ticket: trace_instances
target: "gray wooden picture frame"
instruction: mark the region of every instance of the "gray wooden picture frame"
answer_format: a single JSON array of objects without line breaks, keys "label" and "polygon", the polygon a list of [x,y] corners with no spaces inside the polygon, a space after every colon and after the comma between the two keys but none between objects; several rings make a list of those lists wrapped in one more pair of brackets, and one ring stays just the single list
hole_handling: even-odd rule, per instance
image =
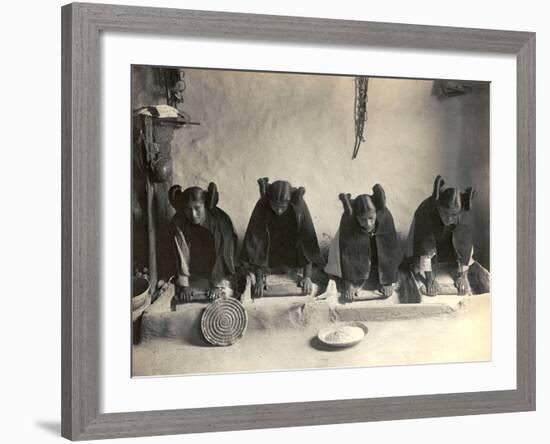
[{"label": "gray wooden picture frame", "polygon": [[[535,410],[535,38],[535,33],[278,16],[74,3],[62,7],[62,436],[75,440],[313,425]],[[164,34],[264,41],[272,40],[340,46],[368,46],[509,54],[517,57],[517,388],[513,390],[310,402],[117,413],[100,413],[99,408],[100,262],[101,258],[100,195],[101,168],[100,149],[100,54],[99,35],[105,31]]]}]

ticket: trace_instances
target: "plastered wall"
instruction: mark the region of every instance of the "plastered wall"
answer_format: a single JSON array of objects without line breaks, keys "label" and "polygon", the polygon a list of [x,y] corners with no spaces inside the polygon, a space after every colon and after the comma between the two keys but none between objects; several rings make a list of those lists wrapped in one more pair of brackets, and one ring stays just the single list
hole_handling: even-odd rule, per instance
[{"label": "plastered wall", "polygon": [[[209,181],[217,182],[220,196],[219,206],[231,216],[238,234],[242,238],[251,212],[259,195],[256,179],[267,176],[272,180],[283,179],[307,189],[305,197],[313,217],[320,243],[325,245],[337,229],[342,210],[338,194],[346,191],[353,195],[370,192],[375,183],[381,183],[386,191],[388,208],[392,211],[400,237],[406,237],[413,213],[421,201],[431,194],[434,177],[441,173],[449,186],[476,188],[474,211],[476,257],[489,267],[489,88],[476,88],[469,95],[440,99],[435,94],[433,80],[417,80],[370,78],[368,93],[368,119],[365,129],[365,139],[355,160],[351,159],[355,136],[354,124],[354,77],[322,76],[186,69],[185,109],[200,125],[175,129],[172,140],[173,182],[185,187],[194,185],[206,187]],[[135,67],[133,73],[133,106],[165,103],[164,97],[155,86],[151,68]]]}]

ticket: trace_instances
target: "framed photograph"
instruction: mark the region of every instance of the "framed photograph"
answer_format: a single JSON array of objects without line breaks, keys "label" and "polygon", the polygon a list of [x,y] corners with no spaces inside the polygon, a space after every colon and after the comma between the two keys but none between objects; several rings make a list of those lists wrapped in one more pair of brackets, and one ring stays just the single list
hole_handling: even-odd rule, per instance
[{"label": "framed photograph", "polygon": [[62,7],[63,93],[63,167],[62,434],[69,439],[93,439],[535,410],[535,37],[534,33],[78,3]]}]

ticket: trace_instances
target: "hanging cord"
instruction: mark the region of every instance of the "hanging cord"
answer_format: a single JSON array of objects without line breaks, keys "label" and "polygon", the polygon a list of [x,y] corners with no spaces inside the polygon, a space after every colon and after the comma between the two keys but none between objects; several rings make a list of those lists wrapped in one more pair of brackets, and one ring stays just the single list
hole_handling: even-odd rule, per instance
[{"label": "hanging cord", "polygon": [[365,141],[363,134],[364,134],[364,127],[367,120],[367,104],[368,100],[367,96],[368,84],[368,77],[364,76],[359,76],[355,78],[355,142],[352,159],[356,159],[361,143]]}]

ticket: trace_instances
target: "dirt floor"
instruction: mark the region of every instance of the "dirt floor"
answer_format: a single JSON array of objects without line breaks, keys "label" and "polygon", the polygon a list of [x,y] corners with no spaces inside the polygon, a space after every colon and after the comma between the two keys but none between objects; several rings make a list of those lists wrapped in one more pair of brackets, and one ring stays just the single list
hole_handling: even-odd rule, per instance
[{"label": "dirt floor", "polygon": [[490,295],[467,297],[463,307],[452,313],[427,318],[371,322],[367,324],[369,332],[360,344],[346,349],[329,349],[316,338],[319,326],[280,331],[264,330],[250,330],[235,344],[229,347],[213,347],[199,339],[189,341],[159,338],[146,341],[133,347],[133,375],[138,376],[263,371],[282,369],[293,369],[339,367],[359,367],[381,365],[458,362],[486,361],[491,359],[491,322]]}]

